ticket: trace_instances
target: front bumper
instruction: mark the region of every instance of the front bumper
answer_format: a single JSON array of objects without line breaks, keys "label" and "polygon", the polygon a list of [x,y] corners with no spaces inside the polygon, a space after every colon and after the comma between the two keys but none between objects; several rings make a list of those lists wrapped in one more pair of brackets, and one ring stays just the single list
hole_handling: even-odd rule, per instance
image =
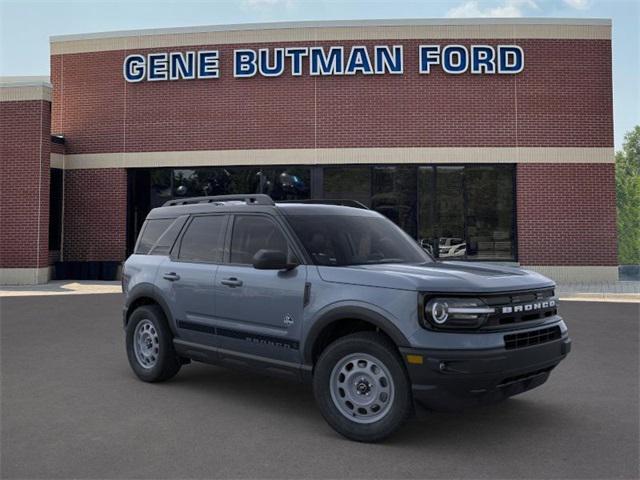
[{"label": "front bumper", "polygon": [[494,402],[527,391],[544,383],[555,366],[567,356],[571,348],[571,341],[565,331],[561,338],[547,343],[510,350],[502,348],[475,350],[445,350],[406,348],[400,348],[411,382],[414,398],[429,408],[436,410],[455,410],[473,405]]}]

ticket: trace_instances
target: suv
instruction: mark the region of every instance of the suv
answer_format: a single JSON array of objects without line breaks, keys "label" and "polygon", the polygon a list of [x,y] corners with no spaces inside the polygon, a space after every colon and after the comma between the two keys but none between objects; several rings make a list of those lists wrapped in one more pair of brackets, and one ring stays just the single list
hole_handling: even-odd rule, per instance
[{"label": "suv", "polygon": [[566,325],[558,314],[553,282],[537,273],[503,266],[457,262],[436,262],[409,236],[383,216],[353,201],[276,203],[264,195],[205,197],[171,201],[149,213],[136,245],[123,270],[123,290],[126,296],[123,315],[129,363],[137,376],[146,382],[166,381],[192,360],[233,367],[245,367],[312,383],[317,404],[326,421],[340,434],[357,441],[379,441],[395,431],[412,412],[414,399],[433,409],[452,409],[505,398],[541,385],[570,349]]}]

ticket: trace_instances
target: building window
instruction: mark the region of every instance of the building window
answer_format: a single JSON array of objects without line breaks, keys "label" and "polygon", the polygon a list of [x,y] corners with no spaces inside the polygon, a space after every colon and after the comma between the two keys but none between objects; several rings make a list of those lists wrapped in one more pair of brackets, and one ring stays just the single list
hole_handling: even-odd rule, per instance
[{"label": "building window", "polygon": [[464,166],[426,166],[418,168],[419,210],[418,218],[419,228],[418,240],[422,245],[441,259],[460,260],[515,260],[515,211],[514,188],[515,182],[513,165],[466,165]]},{"label": "building window", "polygon": [[[513,164],[487,165],[386,165],[299,166],[170,168],[130,170],[130,228],[134,239],[148,211],[172,199],[211,195],[264,193],[276,200],[293,200],[315,198],[356,200],[388,217],[418,241],[422,247],[442,259],[457,260],[487,260],[516,261],[515,194],[515,169]],[[314,176],[313,194],[311,188],[312,171]]]},{"label": "building window", "polygon": [[275,200],[305,199],[309,198],[310,168],[306,167],[270,167],[266,168],[240,167],[207,167],[203,168],[183,169],[173,169],[171,198],[236,194],[263,193],[269,195]]},{"label": "building window", "polygon": [[373,166],[372,171],[372,193],[370,207],[386,216],[413,237],[416,238],[416,211],[417,201],[416,166]]},{"label": "building window", "polygon": [[62,217],[62,205],[63,183],[63,169],[52,168],[50,172],[50,191],[49,214],[49,236],[48,243],[50,251],[59,251],[61,247]]}]

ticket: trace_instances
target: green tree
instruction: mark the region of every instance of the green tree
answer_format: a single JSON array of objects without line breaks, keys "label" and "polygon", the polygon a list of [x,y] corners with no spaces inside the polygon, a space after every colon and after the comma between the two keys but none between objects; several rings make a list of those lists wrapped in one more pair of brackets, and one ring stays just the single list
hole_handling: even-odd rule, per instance
[{"label": "green tree", "polygon": [[619,263],[624,264],[640,264],[640,125],[626,134],[622,150],[616,153],[616,185],[617,207],[618,244]]}]

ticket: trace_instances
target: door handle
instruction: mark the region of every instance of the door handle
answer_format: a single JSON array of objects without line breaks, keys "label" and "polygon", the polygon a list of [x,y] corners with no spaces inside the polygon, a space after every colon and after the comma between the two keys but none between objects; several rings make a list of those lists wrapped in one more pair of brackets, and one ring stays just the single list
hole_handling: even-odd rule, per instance
[{"label": "door handle", "polygon": [[170,273],[165,273],[163,274],[163,278],[170,281],[176,281],[180,279],[180,277],[177,273],[173,272],[168,272]]},{"label": "door handle", "polygon": [[232,277],[225,279],[221,280],[221,284],[224,285],[228,286],[232,288],[237,287],[239,287],[243,285],[242,281],[234,277]]}]

